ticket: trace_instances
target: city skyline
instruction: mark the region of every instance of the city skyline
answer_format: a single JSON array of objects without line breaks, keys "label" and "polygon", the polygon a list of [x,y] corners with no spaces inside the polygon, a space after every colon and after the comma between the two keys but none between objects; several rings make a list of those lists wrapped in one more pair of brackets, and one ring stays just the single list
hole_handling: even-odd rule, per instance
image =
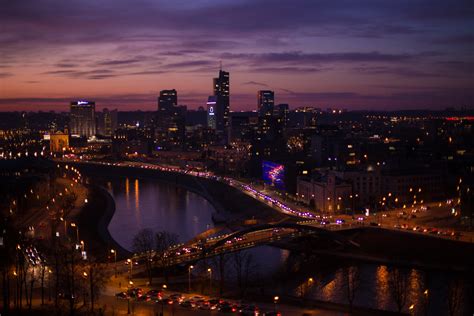
[{"label": "city skyline", "polygon": [[260,90],[275,90],[275,104],[286,103],[292,107],[303,106],[346,108],[350,110],[442,109],[448,107],[472,107],[474,97],[472,68],[474,64],[472,49],[474,18],[472,3],[458,0],[455,4],[442,1],[405,1],[394,3],[303,1],[282,1],[275,3],[267,1],[220,2],[204,1],[166,3],[145,1],[131,3],[122,1],[96,3],[39,1],[5,4],[0,16],[5,32],[0,38],[0,111],[47,110],[64,111],[71,100],[80,99],[96,100],[99,110],[107,106],[121,110],[155,110],[159,90],[177,89],[181,103],[192,109],[204,106],[213,89],[211,81],[221,66],[231,74],[230,110],[256,110],[255,94]]}]

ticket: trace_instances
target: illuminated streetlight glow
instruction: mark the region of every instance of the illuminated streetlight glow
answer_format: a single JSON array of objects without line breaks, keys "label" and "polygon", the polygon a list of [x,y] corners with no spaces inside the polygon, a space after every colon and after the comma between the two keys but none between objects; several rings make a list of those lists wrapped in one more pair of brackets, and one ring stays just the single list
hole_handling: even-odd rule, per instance
[{"label": "illuminated streetlight glow", "polygon": [[191,293],[191,270],[195,267],[192,265],[191,264],[188,268],[188,292]]}]

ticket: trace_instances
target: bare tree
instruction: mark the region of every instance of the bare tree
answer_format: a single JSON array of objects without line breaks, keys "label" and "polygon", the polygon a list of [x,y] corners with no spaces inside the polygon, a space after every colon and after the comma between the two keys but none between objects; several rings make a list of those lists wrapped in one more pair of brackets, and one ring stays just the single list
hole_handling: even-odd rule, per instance
[{"label": "bare tree", "polygon": [[349,304],[350,309],[350,313],[352,313],[354,299],[355,299],[356,292],[357,292],[360,286],[360,272],[358,267],[351,265],[350,266],[346,266],[343,271],[344,274],[346,293]]},{"label": "bare tree", "polygon": [[134,237],[132,243],[132,247],[133,251],[142,255],[145,257],[145,267],[146,271],[150,284],[152,283],[152,265],[153,251],[155,242],[153,231],[150,229],[141,229]]},{"label": "bare tree", "polygon": [[250,253],[243,251],[237,251],[233,255],[234,266],[236,274],[236,279],[240,294],[241,299],[245,296],[249,283],[252,271],[254,271],[255,265],[253,257]]},{"label": "bare tree", "polygon": [[226,267],[228,262],[231,257],[230,256],[223,253],[221,253],[217,256],[212,258],[211,261],[213,266],[216,267],[219,274],[219,294],[222,296],[224,290],[225,284]]},{"label": "bare tree", "polygon": [[41,305],[44,305],[44,291],[45,287],[44,284],[46,268],[46,264],[47,263],[43,262],[40,267],[40,273],[41,291]]},{"label": "bare tree", "polygon": [[155,249],[157,253],[157,260],[162,268],[164,277],[167,283],[168,279],[167,270],[168,262],[168,258],[165,254],[168,249],[172,246],[178,243],[179,237],[177,234],[165,231],[161,231],[156,233],[155,238]]},{"label": "bare tree", "polygon": [[463,284],[462,280],[458,278],[454,278],[448,282],[447,291],[447,299],[448,311],[450,316],[460,315],[462,306],[461,307],[464,297],[464,291]]},{"label": "bare tree", "polygon": [[97,262],[91,261],[86,267],[87,272],[84,274],[87,278],[88,282],[88,286],[91,306],[91,312],[94,313],[94,308],[95,302],[105,288],[108,280],[110,276],[110,274],[107,270],[102,268]]},{"label": "bare tree", "polygon": [[398,268],[393,268],[389,273],[388,283],[389,287],[389,291],[392,297],[395,302],[397,307],[398,313],[402,313],[401,312],[405,305],[408,297],[409,284],[408,279],[408,274],[404,271]]}]

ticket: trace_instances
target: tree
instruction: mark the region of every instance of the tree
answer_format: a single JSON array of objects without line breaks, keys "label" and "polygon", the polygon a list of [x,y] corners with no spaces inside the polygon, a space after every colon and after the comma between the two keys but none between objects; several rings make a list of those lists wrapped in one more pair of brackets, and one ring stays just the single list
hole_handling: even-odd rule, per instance
[{"label": "tree", "polygon": [[221,297],[223,294],[225,283],[225,278],[226,272],[225,274],[225,269],[229,260],[231,257],[230,256],[223,253],[220,253],[219,255],[211,259],[212,263],[213,266],[216,267],[219,275],[219,293]]},{"label": "tree", "polygon": [[145,256],[145,267],[146,271],[150,284],[152,283],[152,266],[153,252],[155,241],[153,231],[150,229],[141,229],[134,237],[132,243],[132,248],[134,252]]},{"label": "tree", "polygon": [[388,283],[389,287],[389,291],[397,306],[398,313],[402,313],[401,312],[405,305],[408,297],[409,282],[408,281],[408,274],[404,271],[398,268],[393,268],[389,273]]},{"label": "tree", "polygon": [[253,256],[249,253],[244,251],[238,251],[233,254],[233,261],[236,274],[236,279],[240,294],[241,299],[245,296],[248,286],[252,271],[255,271],[256,266],[254,262]]},{"label": "tree", "polygon": [[350,309],[350,313],[352,313],[354,298],[355,300],[355,295],[359,288],[361,282],[360,281],[360,272],[358,267],[351,265],[350,266],[346,266],[343,270],[345,282],[346,293],[349,304]]},{"label": "tree", "polygon": [[168,276],[166,272],[168,263],[168,258],[166,255],[166,251],[172,246],[178,243],[179,237],[177,234],[165,231],[161,231],[156,233],[155,238],[155,249],[157,253],[157,260],[160,264],[163,270],[163,274],[167,283],[168,280]]},{"label": "tree", "polygon": [[454,278],[448,282],[447,291],[447,297],[448,311],[450,316],[460,315],[461,310],[464,297],[463,281],[459,278]]},{"label": "tree", "polygon": [[91,260],[86,267],[86,271],[87,271],[84,275],[87,277],[88,283],[89,294],[91,306],[91,312],[94,313],[94,305],[96,300],[100,296],[101,292],[105,289],[107,282],[110,276],[108,270],[102,268],[100,264],[99,264],[93,260]]}]

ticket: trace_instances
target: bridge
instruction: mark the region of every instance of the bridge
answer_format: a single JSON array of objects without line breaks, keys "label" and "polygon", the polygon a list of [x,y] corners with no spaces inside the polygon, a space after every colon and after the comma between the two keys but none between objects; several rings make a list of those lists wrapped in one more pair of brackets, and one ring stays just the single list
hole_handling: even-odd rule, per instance
[{"label": "bridge", "polygon": [[199,240],[194,239],[190,242],[172,247],[163,253],[144,253],[135,255],[133,260],[152,260],[159,263],[155,266],[169,266],[192,263],[204,259],[251,248],[257,246],[293,240],[295,238],[305,236],[316,236],[334,242],[336,248],[345,247],[358,247],[359,245],[336,231],[333,231],[323,228],[293,223],[277,223],[275,224],[268,224],[256,225],[231,233]]}]

